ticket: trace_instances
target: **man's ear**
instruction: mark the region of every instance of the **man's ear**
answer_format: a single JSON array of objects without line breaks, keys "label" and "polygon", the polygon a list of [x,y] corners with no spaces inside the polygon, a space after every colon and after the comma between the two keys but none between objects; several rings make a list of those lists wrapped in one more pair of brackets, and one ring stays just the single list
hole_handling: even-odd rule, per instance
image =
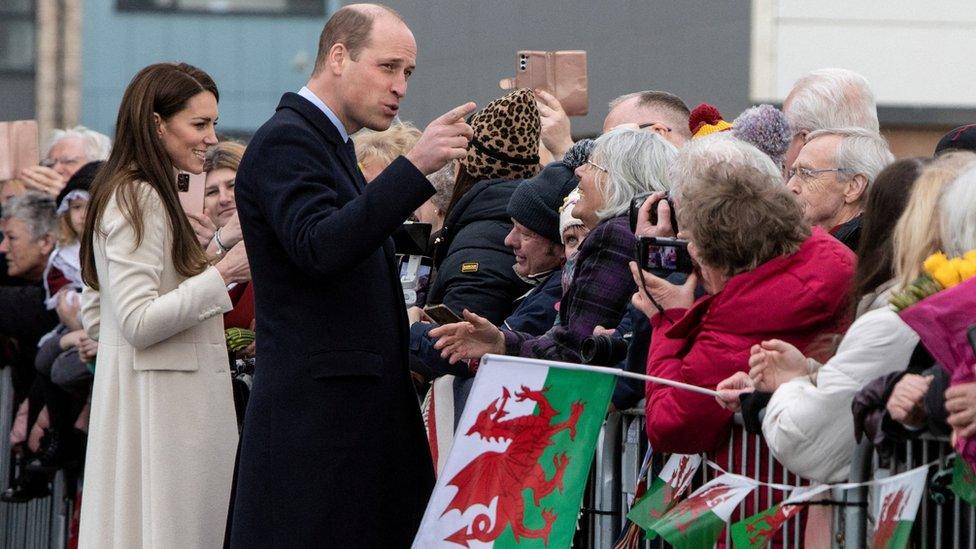
[{"label": "man's ear", "polygon": [[349,51],[343,43],[335,43],[329,51],[327,62],[329,69],[335,76],[341,75],[344,70],[347,60],[349,60]]},{"label": "man's ear", "polygon": [[845,203],[849,204],[856,203],[863,200],[868,185],[868,181],[865,175],[861,174],[856,174],[850,181],[845,192]]}]

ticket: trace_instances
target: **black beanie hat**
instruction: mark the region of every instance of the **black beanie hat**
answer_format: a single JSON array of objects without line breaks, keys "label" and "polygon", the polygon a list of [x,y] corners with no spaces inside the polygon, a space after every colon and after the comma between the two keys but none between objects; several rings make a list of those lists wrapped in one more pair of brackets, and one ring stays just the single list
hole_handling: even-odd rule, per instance
[{"label": "black beanie hat", "polygon": [[59,207],[69,192],[76,190],[89,191],[95,176],[98,170],[104,162],[100,161],[94,161],[86,164],[79,169],[68,181],[65,186],[59,193],[56,199],[56,207]]},{"label": "black beanie hat", "polygon": [[943,136],[937,144],[934,155],[938,156],[945,152],[956,150],[969,151],[976,151],[976,124],[968,124],[953,129]]},{"label": "black beanie hat", "polygon": [[559,210],[565,198],[579,184],[572,169],[561,160],[549,164],[537,175],[522,182],[513,193],[508,204],[507,211],[510,217],[527,228],[555,243],[561,243],[559,227]]}]

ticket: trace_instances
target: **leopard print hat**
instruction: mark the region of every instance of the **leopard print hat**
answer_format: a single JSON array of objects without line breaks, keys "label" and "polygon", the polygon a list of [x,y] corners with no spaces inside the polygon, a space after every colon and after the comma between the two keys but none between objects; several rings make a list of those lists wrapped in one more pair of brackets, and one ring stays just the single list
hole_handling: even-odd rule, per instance
[{"label": "leopard print hat", "polygon": [[474,114],[468,121],[474,132],[465,157],[462,162],[464,169],[476,180],[501,179],[512,180],[529,178],[540,171],[539,146],[541,127],[540,116],[533,93],[528,89],[517,89],[489,103],[480,111]]}]

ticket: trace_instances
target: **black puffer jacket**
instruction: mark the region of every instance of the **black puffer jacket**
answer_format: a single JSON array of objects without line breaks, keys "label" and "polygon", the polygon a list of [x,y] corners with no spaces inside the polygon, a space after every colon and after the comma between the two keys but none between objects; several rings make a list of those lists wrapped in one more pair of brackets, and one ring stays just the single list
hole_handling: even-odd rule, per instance
[{"label": "black puffer jacket", "polygon": [[507,211],[508,200],[522,180],[489,180],[477,183],[459,200],[445,221],[444,228],[436,247],[434,264],[437,271],[428,293],[428,304],[444,304],[460,315],[465,308],[487,319],[497,326],[510,315],[514,301],[529,290],[530,286],[520,279],[513,269],[515,258],[513,253],[503,242],[513,226]]}]

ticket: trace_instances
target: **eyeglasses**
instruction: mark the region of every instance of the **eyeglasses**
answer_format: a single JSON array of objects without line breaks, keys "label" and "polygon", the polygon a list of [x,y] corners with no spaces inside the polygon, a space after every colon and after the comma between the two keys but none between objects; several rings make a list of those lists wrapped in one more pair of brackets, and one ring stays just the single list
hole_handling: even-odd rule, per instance
[{"label": "eyeglasses", "polygon": [[608,174],[608,169],[591,161],[592,160],[586,160],[586,164],[589,165],[598,170]]},{"label": "eyeglasses", "polygon": [[54,168],[58,163],[68,166],[75,164],[81,161],[83,159],[80,157],[63,157],[61,158],[47,158],[41,161],[40,164],[41,166],[49,168]]},{"label": "eyeglasses", "polygon": [[639,129],[643,129],[657,125],[665,129],[667,133],[668,132],[672,132],[672,128],[660,123],[656,122],[646,122],[648,123],[639,124],[638,127]]},{"label": "eyeglasses", "polygon": [[809,181],[816,178],[816,176],[822,173],[838,172],[839,173],[852,173],[851,169],[843,168],[819,169],[815,170],[799,167],[801,168],[791,168],[787,173],[788,179],[791,179],[796,176],[805,181]]}]

